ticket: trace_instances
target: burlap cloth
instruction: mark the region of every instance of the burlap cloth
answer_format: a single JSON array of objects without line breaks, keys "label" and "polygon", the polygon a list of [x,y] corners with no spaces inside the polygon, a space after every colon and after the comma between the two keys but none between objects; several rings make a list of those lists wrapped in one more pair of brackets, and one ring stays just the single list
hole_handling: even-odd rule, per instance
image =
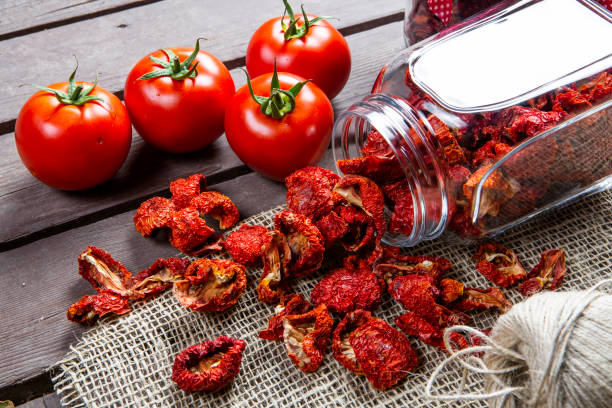
[{"label": "burlap cloth", "polygon": [[[69,407],[227,407],[231,406],[248,407],[425,407],[449,406],[445,404],[429,401],[421,397],[425,383],[432,371],[443,358],[443,353],[414,339],[410,339],[420,357],[421,366],[397,386],[384,392],[373,389],[364,377],[353,375],[333,359],[329,352],[319,370],[308,374],[299,371],[287,357],[282,343],[259,339],[257,333],[265,327],[274,307],[257,301],[255,288],[261,271],[254,269],[248,271],[249,286],[236,307],[226,313],[206,314],[189,311],[179,305],[170,291],[155,299],[135,304],[132,313],[123,317],[103,320],[85,334],[63,359],[50,368],[54,385],[63,405]],[[541,251],[551,248],[566,249],[568,273],[560,290],[586,288],[612,274],[612,192],[608,191],[585,198],[574,204],[542,215],[504,234],[497,241],[515,250],[526,268],[531,268],[539,259]],[[240,372],[229,387],[216,393],[185,393],[171,381],[171,369],[175,355],[188,346],[220,335],[243,338],[247,344]],[[471,256],[475,247],[441,239],[412,248],[408,252],[448,257],[454,265],[451,275],[470,286],[487,287],[492,285],[475,271]],[[375,315],[391,323],[402,311],[401,306],[387,296]],[[271,227],[278,207],[249,218],[244,222]],[[473,324],[479,328],[490,328],[495,320],[495,314],[485,312],[474,315]],[[308,297],[313,286],[322,276],[297,281],[294,289]],[[459,375],[450,371],[442,377],[440,392],[457,384]],[[450,405],[456,407],[485,407],[485,402],[457,402]],[[515,303],[523,298],[515,289],[504,289],[505,294]]]}]

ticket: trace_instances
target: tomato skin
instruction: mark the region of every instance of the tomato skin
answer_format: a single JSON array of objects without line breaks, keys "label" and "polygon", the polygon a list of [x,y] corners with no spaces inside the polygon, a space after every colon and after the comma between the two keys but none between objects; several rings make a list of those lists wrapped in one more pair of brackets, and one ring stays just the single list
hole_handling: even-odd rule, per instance
[{"label": "tomato skin", "polygon": [[[228,142],[239,158],[251,168],[269,178],[280,181],[297,169],[317,163],[325,152],[330,142],[333,125],[333,111],[331,103],[320,88],[310,82],[304,86],[295,99],[296,105],[294,110],[278,120],[261,113],[260,107],[252,98],[246,85],[238,90],[231,101],[225,116],[225,129]],[[266,74],[252,80],[252,86],[255,94],[261,96],[269,96],[272,74]],[[282,89],[288,89],[304,79],[293,74],[278,72],[279,80]]]},{"label": "tomato skin", "polygon": [[[227,104],[235,92],[234,82],[229,72],[222,62],[212,55],[200,50],[194,62],[199,62],[197,69],[198,75],[194,78],[187,78],[183,80],[175,80],[167,76],[143,80],[138,80],[143,74],[162,68],[148,58],[152,56],[168,61],[166,54],[158,50],[141,59],[132,69],[126,80],[124,97],[126,105],[135,128],[145,141],[158,149],[172,153],[186,153],[201,149],[213,142],[223,133],[224,114]],[[183,61],[193,52],[193,48],[180,47],[169,48]]]},{"label": "tomato skin", "polygon": [[[251,38],[247,49],[246,62],[247,71],[251,77],[255,77],[272,72],[275,58],[278,70],[292,73],[311,80],[323,90],[329,99],[333,99],[343,88],[349,77],[351,66],[351,57],[348,45],[345,39],[331,24],[324,20],[319,21],[309,28],[307,35],[301,38],[285,41],[281,23],[281,17],[277,17],[268,21],[258,28]],[[285,16],[285,23],[288,24],[289,18]],[[309,19],[316,17],[308,14]]]},{"label": "tomato skin", "polygon": [[[132,130],[127,110],[117,97],[97,85],[89,95],[101,97],[105,100],[106,104],[96,101],[88,102],[80,106],[62,104],[53,94],[41,91],[34,94],[23,106],[16,121],[15,132],[15,141],[20,158],[32,175],[44,183],[55,188],[65,190],[81,190],[93,187],[110,179],[119,169],[127,157],[131,144]],[[64,82],[51,85],[48,87],[66,92],[69,84]],[[91,87],[92,83],[77,81],[85,88]]]}]

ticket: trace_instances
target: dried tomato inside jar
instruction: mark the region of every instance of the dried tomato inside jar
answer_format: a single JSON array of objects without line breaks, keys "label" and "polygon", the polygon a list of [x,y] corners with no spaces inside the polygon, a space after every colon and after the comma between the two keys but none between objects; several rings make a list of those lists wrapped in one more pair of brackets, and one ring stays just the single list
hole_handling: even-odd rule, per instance
[{"label": "dried tomato inside jar", "polygon": [[[381,188],[387,209],[387,231],[383,242],[397,246],[413,246],[422,241],[434,239],[449,229],[466,238],[492,237],[543,211],[585,194],[608,188],[612,182],[612,144],[609,137],[612,126],[612,51],[606,38],[612,38],[612,18],[604,8],[585,0],[525,0],[503,2],[486,12],[402,51],[380,72],[372,93],[338,117],[334,130],[333,148],[339,174],[367,176]],[[414,1],[414,7],[429,7],[435,1]],[[467,6],[467,2],[454,0],[452,8]]]}]

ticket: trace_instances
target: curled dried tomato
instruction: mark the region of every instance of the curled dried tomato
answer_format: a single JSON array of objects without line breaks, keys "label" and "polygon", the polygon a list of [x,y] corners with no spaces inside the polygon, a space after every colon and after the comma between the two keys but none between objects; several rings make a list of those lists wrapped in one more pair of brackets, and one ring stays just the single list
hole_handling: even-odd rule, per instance
[{"label": "curled dried tomato", "polygon": [[284,210],[276,214],[274,219],[275,229],[284,234],[291,251],[291,260],[289,264],[289,274],[296,277],[306,276],[319,269],[322,263],[325,250],[323,237],[321,233],[308,217],[302,215]]},{"label": "curled dried tomato", "polygon": [[358,328],[373,318],[369,311],[361,310],[356,310],[346,314],[342,321],[337,326],[333,333],[332,340],[332,353],[334,358],[347,369],[358,375],[363,375],[364,372],[356,358],[355,352],[349,340],[351,333]]},{"label": "curled dried tomato", "polygon": [[185,254],[197,256],[213,251],[217,251],[221,249],[219,242],[221,237],[216,235],[214,229],[210,228],[200,216],[198,210],[192,207],[186,207],[174,213],[170,224],[171,228],[171,232],[169,238],[170,244]]},{"label": "curled dried tomato", "polygon": [[182,280],[190,261],[186,259],[176,258],[166,258],[168,259],[158,258],[151,267],[140,272],[132,278],[132,285],[131,287],[132,297],[146,297],[153,296],[162,292],[171,287],[173,283]]},{"label": "curled dried tomato", "polygon": [[352,332],[349,337],[349,342],[354,352],[356,359],[364,374],[374,388],[384,390],[396,384],[418,366],[418,357],[405,336],[380,319],[370,319]]},{"label": "curled dried tomato", "polygon": [[467,164],[467,159],[465,151],[459,144],[456,138],[447,125],[434,115],[430,115],[427,119],[432,128],[434,135],[438,140],[442,147],[449,166]]},{"label": "curled dried tomato", "polygon": [[328,249],[332,247],[343,237],[349,232],[349,224],[339,215],[334,210],[318,219],[315,224],[321,233],[325,243],[325,248]]},{"label": "curled dried tomato", "polygon": [[552,127],[564,117],[558,112],[545,112],[537,109],[514,106],[510,108],[512,117],[511,122],[506,129],[509,137],[515,144],[526,138],[529,138]]},{"label": "curled dried tomato", "polygon": [[228,235],[223,243],[225,249],[235,261],[247,266],[253,266],[260,262],[261,258],[264,254],[263,250],[265,245],[271,240],[268,229],[259,225],[251,225],[243,224],[235,231]]},{"label": "curled dried tomato", "polygon": [[283,320],[283,339],[287,354],[298,368],[305,372],[309,372],[316,371],[321,364],[332,333],[333,325],[333,320],[325,305],[320,305],[305,314],[289,315],[285,316]]},{"label": "curled dried tomato", "polygon": [[221,336],[216,339],[188,347],[176,356],[172,369],[172,379],[182,390],[190,392],[201,391],[216,391],[228,385],[239,372],[242,355],[246,345],[244,340]]},{"label": "curled dried tomato", "polygon": [[131,295],[130,284],[131,275],[123,265],[117,261],[107,252],[93,246],[88,246],[86,250],[78,256],[79,274],[85,279],[99,292],[108,290],[124,297],[128,297]]},{"label": "curled dried tomato", "polygon": [[345,250],[352,252],[357,252],[373,244],[378,243],[379,239],[376,234],[376,229],[374,219],[368,215],[362,210],[356,207],[350,206],[342,206],[337,209],[339,217],[346,223],[346,231],[340,241]]},{"label": "curled dried tomato", "polygon": [[386,156],[379,156],[369,155],[350,159],[342,160],[338,160],[336,164],[342,173],[346,175],[357,175],[362,176],[377,182],[382,182],[401,179],[405,176],[404,172],[395,156],[390,157]]},{"label": "curled dried tomato", "polygon": [[463,295],[464,287],[462,283],[452,279],[442,279],[440,283],[440,288],[441,296],[440,294],[441,301],[445,304],[449,304],[456,300]]},{"label": "curled dried tomato", "polygon": [[440,257],[422,256],[407,256],[401,254],[399,248],[390,246],[383,246],[383,252],[375,267],[374,272],[378,277],[388,285],[395,277],[410,274],[417,274],[429,276],[433,279],[435,283],[439,282],[443,275],[451,269],[452,265],[448,259]]},{"label": "curled dried tomato", "polygon": [[612,75],[604,71],[591,81],[584,84],[578,89],[590,102],[594,102],[604,98],[611,94],[612,94]]},{"label": "curled dried tomato", "polygon": [[510,286],[516,282],[524,279],[527,275],[525,270],[519,261],[517,255],[509,249],[497,243],[486,242],[480,245],[472,259],[477,262],[476,268],[485,278],[499,286],[504,287]]},{"label": "curled dried tomato", "polygon": [[314,220],[330,212],[334,205],[333,201],[331,197],[331,192],[340,177],[330,170],[317,167],[306,167],[293,173],[285,179],[285,183],[288,190],[286,198],[288,208],[293,212],[304,215]]},{"label": "curled dried tomato", "polygon": [[331,272],[323,279],[317,283],[312,291],[310,300],[314,305],[325,304],[331,311],[342,314],[348,313],[357,309],[372,310],[376,309],[379,305],[381,300],[381,289],[376,277],[369,269],[352,269],[340,268]]},{"label": "curled dried tomato", "polygon": [[560,113],[570,112],[574,112],[586,109],[592,105],[580,92],[573,90],[568,90],[568,91],[561,93],[556,96],[552,106],[552,110]]},{"label": "curled dried tomato", "polygon": [[384,138],[379,132],[375,130],[371,130],[368,134],[366,142],[361,150],[361,151],[364,156],[375,156],[390,157],[394,156],[392,149]]},{"label": "curled dried tomato", "polygon": [[140,205],[133,219],[136,229],[142,236],[147,237],[151,236],[156,230],[169,226],[176,208],[172,201],[162,197],[153,197]]},{"label": "curled dried tomato", "polygon": [[[417,338],[425,343],[433,346],[443,351],[448,352],[444,344],[443,337],[443,331],[444,327],[430,322],[427,320],[412,312],[408,312],[399,316],[395,320],[395,324],[406,334]],[[465,338],[458,333],[454,332],[450,334],[450,341],[456,345],[460,349],[470,346],[465,339]]]},{"label": "curled dried tomato", "polygon": [[[486,180],[483,185],[481,192],[480,207],[480,213],[484,215],[488,214],[494,216],[498,214],[502,204],[511,199],[519,188],[514,181],[504,176],[500,170],[495,170]],[[479,168],[476,172],[474,172],[463,186],[463,192],[466,198],[471,201],[476,187],[485,175],[491,169],[492,163]]]},{"label": "curled dried tomato", "polygon": [[414,211],[412,195],[408,194],[408,195],[403,196],[397,201],[395,203],[388,225],[388,231],[394,233],[401,233],[405,235],[410,236],[412,232],[414,224]]},{"label": "curled dried tomato", "polygon": [[334,200],[338,199],[361,209],[369,216],[373,218],[377,231],[377,241],[380,241],[385,231],[384,204],[384,197],[379,187],[371,180],[362,176],[352,175],[348,175],[341,178],[336,184],[333,189],[334,195]]},{"label": "curled dried tomato", "polygon": [[512,146],[506,144],[495,140],[490,140],[478,149],[474,154],[472,158],[472,166],[477,167],[484,164],[490,164],[496,160],[499,157],[504,155],[512,149]]},{"label": "curled dried tomato", "polygon": [[206,191],[194,197],[188,206],[195,208],[199,213],[202,218],[206,213],[218,221],[220,229],[226,229],[231,227],[237,223],[240,218],[240,216],[237,208],[230,198],[218,192],[210,191]]},{"label": "curled dried tomato", "polygon": [[203,312],[216,312],[225,310],[235,305],[246,288],[246,278],[244,266],[228,260],[216,259],[198,259],[190,264],[185,273],[184,279],[174,284],[174,294],[181,305],[193,310]]},{"label": "curled dried tomato", "polygon": [[310,305],[303,295],[299,294],[289,294],[282,297],[280,304],[276,306],[274,315],[269,318],[267,329],[263,330],[259,332],[259,337],[268,340],[283,340],[283,330],[284,332],[283,321],[284,317],[288,315],[298,315],[306,313],[310,309]]},{"label": "curled dried tomato", "polygon": [[462,295],[450,304],[454,309],[463,311],[478,310],[484,310],[493,308],[502,313],[507,312],[512,306],[500,289],[493,287],[487,289],[483,289],[464,287],[462,291]]},{"label": "curled dried tomato", "polygon": [[74,322],[92,326],[98,318],[110,314],[122,315],[131,312],[127,299],[113,292],[114,291],[102,291],[96,295],[82,297],[79,301],[69,307],[67,311],[67,319]]},{"label": "curled dried tomato", "polygon": [[180,178],[171,182],[170,185],[170,190],[172,194],[172,201],[177,208],[180,209],[187,207],[192,199],[204,191],[206,191],[207,183],[205,176],[201,174],[195,174],[185,178]]},{"label": "curled dried tomato", "polygon": [[395,203],[403,197],[406,196],[411,196],[411,193],[408,184],[406,180],[397,181],[397,182],[382,184],[381,189],[385,197],[389,199],[391,202]]},{"label": "curled dried tomato", "polygon": [[263,272],[257,288],[258,299],[263,302],[270,303],[278,303],[287,289],[287,280],[289,276],[289,272],[288,268],[291,260],[291,251],[285,236],[280,231],[273,231],[269,233],[270,239],[264,247],[263,264],[264,262]]},{"label": "curled dried tomato", "polygon": [[557,289],[566,274],[565,251],[558,249],[552,249],[542,252],[540,261],[529,273],[526,280],[522,282],[519,288],[520,293],[526,296],[530,296],[540,291],[545,288],[549,288],[553,290]]}]

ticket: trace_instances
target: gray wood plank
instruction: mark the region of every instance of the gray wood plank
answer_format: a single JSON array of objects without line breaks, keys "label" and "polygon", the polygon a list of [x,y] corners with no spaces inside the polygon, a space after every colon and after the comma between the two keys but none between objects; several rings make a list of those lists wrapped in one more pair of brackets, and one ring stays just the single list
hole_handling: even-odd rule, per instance
[{"label": "gray wood plank", "polygon": [[[23,84],[35,83],[45,85],[66,80],[73,67],[73,53],[79,58],[80,66],[77,79],[94,79],[96,72],[100,73],[100,85],[113,92],[120,91],[131,67],[146,54],[160,47],[175,46],[193,46],[196,36],[207,38],[201,43],[201,47],[225,62],[242,58],[245,54],[248,42],[255,29],[266,20],[282,13],[282,4],[280,0],[263,0],[255,3],[251,0],[234,0],[229,11],[227,3],[214,1],[188,0],[173,0],[160,2],[67,25],[0,42],[5,70],[0,81],[0,123],[15,119],[21,106],[32,93],[32,88]],[[340,28],[362,23],[400,11],[404,4],[403,0],[338,1],[310,0],[307,5],[309,11],[322,15],[331,15],[340,19],[332,23]]]},{"label": "gray wood plank", "polygon": [[[0,214],[4,214],[3,227],[0,231],[0,244],[49,228],[60,225],[123,205],[134,206],[130,201],[164,189],[172,179],[200,171],[213,176],[231,175],[231,171],[242,164],[230,149],[224,137],[203,151],[183,156],[164,154],[146,146],[135,134],[131,152],[126,163],[115,178],[105,185],[89,191],[77,193],[68,193],[55,190],[44,185],[33,178],[21,164],[15,149],[12,135],[0,136],[0,151],[4,152],[0,159]],[[346,37],[353,53],[353,67],[347,87],[334,100],[335,112],[341,112],[364,95],[368,93],[380,67],[402,47],[401,25],[397,22]],[[236,70],[232,70],[238,87],[244,83],[244,77]],[[244,168],[238,168],[239,172],[244,172]]]},{"label": "gray wood plank", "polygon": [[61,406],[60,401],[60,397],[55,393],[50,393],[39,397],[26,402],[16,406],[19,408],[60,408]]}]

